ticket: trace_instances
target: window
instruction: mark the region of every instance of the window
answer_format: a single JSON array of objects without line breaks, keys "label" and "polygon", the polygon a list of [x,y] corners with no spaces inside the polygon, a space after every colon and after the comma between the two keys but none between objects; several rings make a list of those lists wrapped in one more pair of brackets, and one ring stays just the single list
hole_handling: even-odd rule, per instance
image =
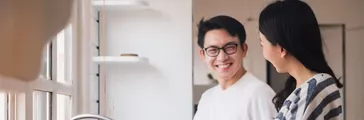
[{"label": "window", "polygon": [[6,120],[7,118],[7,94],[3,92],[0,92],[0,120]]},{"label": "window", "polygon": [[51,71],[52,66],[51,68],[52,64],[52,43],[48,43],[50,44],[47,44],[43,54],[43,60],[41,76],[39,76],[43,79],[41,80],[51,80],[51,75],[52,69]]},{"label": "window", "polygon": [[33,94],[33,120],[50,120],[51,118],[51,99],[51,93],[49,92],[38,91],[34,91]]},{"label": "window", "polygon": [[72,82],[72,25],[68,25],[65,29],[60,32],[54,37],[52,41],[48,43],[44,50],[41,73],[38,80],[28,84],[23,84],[31,87],[25,93],[6,93],[0,92],[0,120],[68,120],[71,118],[73,93],[74,86]]},{"label": "window", "polygon": [[58,94],[57,97],[57,119],[55,120],[69,120],[71,116],[71,96],[64,95]]},{"label": "window", "polygon": [[56,35],[55,40],[49,43],[45,52],[44,65],[44,71],[40,78],[41,78],[38,83],[35,83],[36,88],[33,88],[34,92],[33,97],[33,120],[69,120],[71,117],[71,113],[72,87],[73,87],[71,78],[72,68],[72,34],[72,26],[70,25]]}]

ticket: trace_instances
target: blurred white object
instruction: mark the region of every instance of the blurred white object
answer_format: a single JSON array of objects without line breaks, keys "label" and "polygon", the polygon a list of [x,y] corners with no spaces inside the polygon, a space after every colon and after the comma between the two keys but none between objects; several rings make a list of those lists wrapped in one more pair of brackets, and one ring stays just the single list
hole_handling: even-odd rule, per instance
[{"label": "blurred white object", "polygon": [[74,0],[0,0],[0,50],[0,76],[12,78],[7,80],[33,81],[36,80],[40,73],[41,67],[41,62],[45,45],[59,32],[66,27],[69,22],[73,6]]},{"label": "blurred white object", "polygon": [[92,4],[93,4],[96,9],[101,10],[105,7],[105,10],[110,11],[134,11],[150,9],[150,6],[148,1],[142,0],[93,0]]},{"label": "blurred white object", "polygon": [[91,114],[80,114],[82,115],[73,116],[75,117],[71,118],[71,120],[76,120],[87,119],[91,118],[95,119],[108,120],[113,120],[110,118],[99,115]]}]

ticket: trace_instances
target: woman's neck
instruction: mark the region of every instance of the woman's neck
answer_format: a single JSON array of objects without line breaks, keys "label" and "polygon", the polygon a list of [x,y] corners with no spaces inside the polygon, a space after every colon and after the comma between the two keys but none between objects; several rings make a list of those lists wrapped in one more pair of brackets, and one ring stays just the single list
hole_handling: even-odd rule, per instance
[{"label": "woman's neck", "polygon": [[305,83],[308,79],[317,74],[316,72],[312,71],[307,68],[302,64],[301,63],[297,63],[294,67],[293,65],[291,69],[289,72],[290,75],[296,79],[296,88],[300,86],[301,84]]}]

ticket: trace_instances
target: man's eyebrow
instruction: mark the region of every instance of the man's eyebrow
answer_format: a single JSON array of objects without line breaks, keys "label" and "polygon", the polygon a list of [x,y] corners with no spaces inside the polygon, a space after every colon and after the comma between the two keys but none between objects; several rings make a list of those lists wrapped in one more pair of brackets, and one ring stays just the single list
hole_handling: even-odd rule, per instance
[{"label": "man's eyebrow", "polygon": [[[229,42],[223,45],[222,47],[224,47],[228,45],[234,44],[238,44],[236,42],[232,41],[230,42]],[[211,45],[204,48],[214,47],[219,48],[221,48],[215,45]]]},{"label": "man's eyebrow", "polygon": [[233,41],[230,42],[226,43],[224,46],[224,47],[228,45],[235,44],[239,44]]},{"label": "man's eyebrow", "polygon": [[204,48],[214,47],[219,48],[219,47],[215,45],[211,45]]}]

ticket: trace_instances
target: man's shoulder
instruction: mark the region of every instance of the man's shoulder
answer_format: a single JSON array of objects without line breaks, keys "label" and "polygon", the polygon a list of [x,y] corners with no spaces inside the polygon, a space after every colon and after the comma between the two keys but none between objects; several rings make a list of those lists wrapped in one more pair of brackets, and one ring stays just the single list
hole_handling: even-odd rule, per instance
[{"label": "man's shoulder", "polygon": [[247,84],[243,86],[247,87],[247,88],[243,90],[248,90],[249,92],[250,93],[255,96],[258,94],[263,94],[261,93],[266,94],[264,93],[268,94],[275,95],[275,93],[271,87],[266,83],[261,80],[251,73],[246,74],[250,77],[247,77],[247,81],[250,81],[245,83]]},{"label": "man's shoulder", "polygon": [[216,88],[217,90],[218,85],[216,85],[212,87],[203,92],[202,97],[206,97],[211,96],[214,92],[215,90],[216,92]]},{"label": "man's shoulder", "polygon": [[253,74],[251,73],[247,73],[248,76],[247,79],[249,82],[246,84],[250,84],[248,85],[256,89],[266,88],[271,89],[271,88],[268,84],[264,82]]}]

